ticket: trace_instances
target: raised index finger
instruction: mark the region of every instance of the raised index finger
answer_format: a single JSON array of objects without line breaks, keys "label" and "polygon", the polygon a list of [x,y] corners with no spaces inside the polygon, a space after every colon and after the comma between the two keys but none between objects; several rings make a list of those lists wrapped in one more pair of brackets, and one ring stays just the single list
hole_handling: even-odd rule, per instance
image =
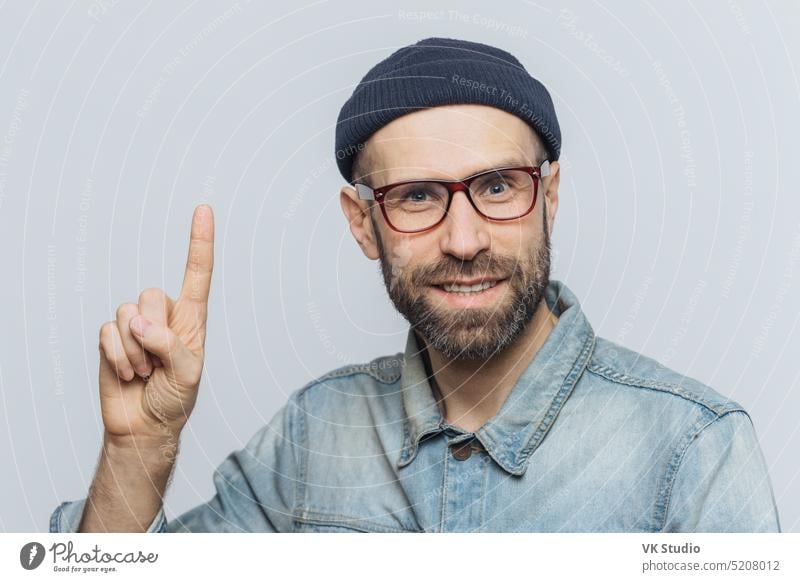
[{"label": "raised index finger", "polygon": [[204,204],[196,207],[193,214],[188,256],[180,298],[201,303],[207,303],[210,288],[213,266],[214,220],[211,206]]}]

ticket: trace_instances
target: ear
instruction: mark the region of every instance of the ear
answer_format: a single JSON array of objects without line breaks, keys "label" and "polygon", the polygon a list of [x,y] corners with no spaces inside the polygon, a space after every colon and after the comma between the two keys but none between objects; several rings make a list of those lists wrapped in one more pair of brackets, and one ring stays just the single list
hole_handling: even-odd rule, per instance
[{"label": "ear", "polygon": [[340,197],[340,204],[349,224],[351,233],[361,248],[362,252],[370,259],[375,260],[379,259],[379,254],[372,222],[369,216],[369,201],[360,199],[355,189],[350,186],[345,186],[341,188]]},{"label": "ear", "polygon": [[540,185],[544,191],[542,195],[547,198],[546,208],[548,216],[546,217],[548,225],[548,231],[552,234],[555,219],[558,207],[558,191],[560,180],[560,165],[556,160],[550,163],[550,175],[544,179]]}]

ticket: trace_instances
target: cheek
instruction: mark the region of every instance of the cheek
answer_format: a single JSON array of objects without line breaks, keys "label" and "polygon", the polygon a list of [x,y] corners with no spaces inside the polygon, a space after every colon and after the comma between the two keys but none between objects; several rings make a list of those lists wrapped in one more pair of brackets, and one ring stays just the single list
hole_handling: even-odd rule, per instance
[{"label": "cheek", "polygon": [[531,255],[542,242],[540,230],[530,221],[527,220],[498,226],[501,226],[492,230],[490,249],[494,255],[509,257],[518,257],[524,260],[526,256]]},{"label": "cheek", "polygon": [[392,266],[393,270],[401,269],[405,269],[412,266],[414,255],[410,245],[401,241],[399,244],[393,244],[386,250],[387,258]]},{"label": "cheek", "polygon": [[386,235],[384,232],[384,241],[387,246],[383,249],[387,258],[394,269],[401,268],[406,268],[411,271],[416,266],[432,262],[438,259],[436,253],[437,247],[435,241],[425,240],[419,236]]},{"label": "cheek", "polygon": [[[409,272],[418,266],[434,263],[442,259],[439,241],[435,232],[415,235],[403,235],[387,229],[381,229],[381,236],[386,257],[395,271],[402,269]],[[520,221],[493,225],[489,232],[490,242],[489,248],[490,252],[497,255],[525,260],[535,252],[544,241],[540,223],[541,215],[535,212]]]}]

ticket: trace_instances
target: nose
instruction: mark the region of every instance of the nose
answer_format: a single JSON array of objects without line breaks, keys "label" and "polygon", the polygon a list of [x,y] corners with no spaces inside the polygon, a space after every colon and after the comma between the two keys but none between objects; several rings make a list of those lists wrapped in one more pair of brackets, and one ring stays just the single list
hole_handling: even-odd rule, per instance
[{"label": "nose", "polygon": [[440,250],[444,253],[449,254],[459,259],[467,261],[471,260],[480,252],[489,248],[491,239],[488,228],[488,222],[481,216],[477,212],[468,199],[466,192],[460,190],[453,193],[453,198],[447,215],[441,226]]}]

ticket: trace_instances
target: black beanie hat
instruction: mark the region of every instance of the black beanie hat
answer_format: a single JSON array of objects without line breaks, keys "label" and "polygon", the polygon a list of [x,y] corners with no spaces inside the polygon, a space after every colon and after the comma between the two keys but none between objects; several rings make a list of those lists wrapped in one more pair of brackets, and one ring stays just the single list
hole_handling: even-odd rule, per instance
[{"label": "black beanie hat", "polygon": [[364,76],[340,111],[336,126],[335,154],[340,173],[352,184],[352,167],[355,156],[361,151],[364,142],[377,130],[397,118],[417,110],[448,104],[481,104],[496,107],[518,116],[534,128],[545,144],[550,162],[558,159],[561,145],[560,129],[550,94],[540,82],[531,76],[514,56],[507,52],[485,44],[448,38],[428,38],[398,50],[376,65]]}]

